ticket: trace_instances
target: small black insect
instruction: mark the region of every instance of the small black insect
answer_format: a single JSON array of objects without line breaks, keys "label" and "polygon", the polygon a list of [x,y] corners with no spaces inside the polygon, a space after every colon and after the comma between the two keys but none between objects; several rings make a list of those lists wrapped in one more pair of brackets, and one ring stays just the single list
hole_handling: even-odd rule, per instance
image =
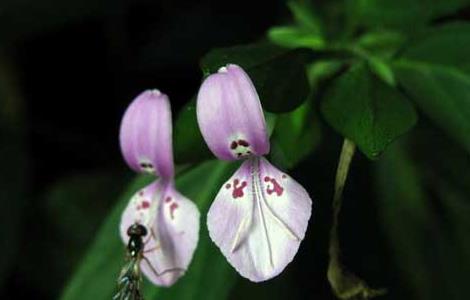
[{"label": "small black insect", "polygon": [[122,269],[118,281],[118,286],[117,293],[113,296],[112,300],[144,300],[140,289],[140,285],[142,280],[140,269],[140,264],[142,260],[145,260],[156,276],[160,276],[169,272],[184,272],[184,269],[178,268],[168,269],[160,273],[156,271],[156,269],[144,255],[144,250],[145,244],[143,239],[148,233],[147,228],[141,224],[135,223],[128,228],[127,233],[129,240],[127,246],[127,252],[128,260]]},{"label": "small black insect", "polygon": [[118,292],[114,295],[113,300],[144,300],[140,290],[141,277],[140,270],[140,261],[144,258],[143,254],[144,244],[143,239],[148,233],[146,227],[140,224],[135,223],[128,228],[127,232],[129,239],[127,247],[128,261],[121,271],[118,281]]}]

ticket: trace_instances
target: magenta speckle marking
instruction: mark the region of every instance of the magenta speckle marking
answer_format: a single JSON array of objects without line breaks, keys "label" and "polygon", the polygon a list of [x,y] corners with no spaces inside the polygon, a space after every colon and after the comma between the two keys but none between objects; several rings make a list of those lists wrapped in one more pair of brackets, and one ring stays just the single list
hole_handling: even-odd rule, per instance
[{"label": "magenta speckle marking", "polygon": [[283,179],[287,178],[287,176],[288,175],[284,174],[282,176]]},{"label": "magenta speckle marking", "polygon": [[236,141],[232,141],[231,145],[230,146],[231,149],[236,149],[238,147],[238,143]]},{"label": "magenta speckle marking", "polygon": [[281,196],[283,193],[284,189],[276,180],[276,179],[266,176],[264,179],[265,182],[270,182],[272,185],[270,188],[269,184],[266,188],[266,192],[270,195],[274,193],[278,196]]},{"label": "magenta speckle marking", "polygon": [[234,199],[243,197],[244,196],[244,192],[243,189],[247,186],[247,182],[245,181],[241,182],[241,185],[239,179],[235,179],[233,185],[232,197],[234,198]]},{"label": "magenta speckle marking", "polygon": [[225,186],[226,189],[230,189],[231,188],[231,184],[229,183],[228,182]]},{"label": "magenta speckle marking", "polygon": [[169,203],[170,201],[171,203],[172,198],[170,197],[166,197],[165,202]]},{"label": "magenta speckle marking", "polygon": [[173,221],[174,218],[174,211],[178,208],[178,204],[176,203],[172,203],[170,206],[170,216]]},{"label": "magenta speckle marking", "polygon": [[141,207],[142,209],[146,209],[150,207],[150,203],[151,202],[147,201],[144,200],[141,205]]},{"label": "magenta speckle marking", "polygon": [[139,196],[143,196],[144,194],[143,190],[142,192],[141,190],[139,193]]},{"label": "magenta speckle marking", "polygon": [[245,147],[247,147],[251,145],[246,141],[241,139],[238,141],[238,145]]}]

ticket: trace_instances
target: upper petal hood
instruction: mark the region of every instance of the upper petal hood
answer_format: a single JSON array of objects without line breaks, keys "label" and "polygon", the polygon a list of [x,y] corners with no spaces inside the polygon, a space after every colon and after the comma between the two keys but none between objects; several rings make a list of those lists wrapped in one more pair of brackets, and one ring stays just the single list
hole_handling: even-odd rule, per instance
[{"label": "upper petal hood", "polygon": [[128,107],[122,119],[120,131],[120,144],[123,155],[128,165],[137,172],[147,172],[154,173],[165,178],[169,178],[173,176],[174,172],[172,148],[172,127],[171,110],[168,97],[157,90],[149,90],[140,94]]},{"label": "upper petal hood", "polygon": [[206,142],[213,153],[219,158],[225,160],[232,160],[251,155],[263,155],[269,152],[269,141],[267,133],[265,120],[258,95],[252,82],[246,73],[238,65],[230,65],[221,68],[218,72],[207,77],[200,88],[197,99],[197,116],[199,127]]}]

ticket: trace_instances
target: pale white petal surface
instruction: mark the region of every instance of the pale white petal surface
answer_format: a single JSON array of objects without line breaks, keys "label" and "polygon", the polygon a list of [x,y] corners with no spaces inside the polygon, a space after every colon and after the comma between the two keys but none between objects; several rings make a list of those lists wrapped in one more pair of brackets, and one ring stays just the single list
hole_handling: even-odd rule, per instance
[{"label": "pale white petal surface", "polygon": [[259,157],[245,161],[237,171],[226,183],[221,189],[211,207],[208,216],[208,226],[210,235],[227,259],[241,275],[255,282],[265,281],[281,273],[284,269],[293,259],[305,234],[311,213],[311,200],[305,189],[289,176],[275,168],[265,158]]},{"label": "pale white petal surface", "polygon": [[171,286],[185,273],[191,261],[198,242],[200,214],[195,204],[175,190],[170,182],[164,185],[161,181],[157,181],[138,192],[133,196],[123,214],[120,227],[120,232],[124,243],[128,243],[127,228],[136,222],[146,226],[149,233],[145,238],[144,258],[141,263],[142,272],[153,283],[160,286]]}]

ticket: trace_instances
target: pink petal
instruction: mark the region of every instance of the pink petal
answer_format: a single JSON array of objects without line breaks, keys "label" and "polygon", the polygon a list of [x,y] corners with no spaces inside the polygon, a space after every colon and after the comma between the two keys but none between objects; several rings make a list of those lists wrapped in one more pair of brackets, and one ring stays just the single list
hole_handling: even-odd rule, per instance
[{"label": "pink petal", "polygon": [[220,69],[218,73],[210,75],[203,83],[199,91],[197,99],[197,116],[200,129],[205,140],[212,152],[219,158],[225,160],[233,160],[252,155],[263,155],[269,152],[269,142],[267,134],[265,120],[258,95],[252,82],[246,73],[239,66],[229,65]]},{"label": "pink petal", "polygon": [[130,104],[125,113],[122,120],[120,132],[120,140],[121,150],[128,165],[134,170],[138,172],[142,172],[155,173],[163,177],[168,178],[172,177],[174,173],[172,146],[172,127],[171,110],[168,97],[157,90],[149,90],[142,93]]},{"label": "pink petal", "polygon": [[227,259],[241,275],[255,282],[265,281],[278,275],[293,259],[305,234],[311,213],[311,200],[305,189],[289,176],[275,168],[265,158],[254,158],[244,162],[242,165],[220,190],[208,213],[208,226],[210,235]]},{"label": "pink petal", "polygon": [[141,266],[142,271],[149,280],[158,286],[171,286],[185,273],[191,261],[198,242],[199,232],[199,212],[195,204],[175,190],[171,184],[165,184],[160,181],[156,181],[134,195],[122,216],[120,231],[124,243],[128,243],[127,228],[136,222],[146,226],[149,233],[145,238],[144,257]]}]

